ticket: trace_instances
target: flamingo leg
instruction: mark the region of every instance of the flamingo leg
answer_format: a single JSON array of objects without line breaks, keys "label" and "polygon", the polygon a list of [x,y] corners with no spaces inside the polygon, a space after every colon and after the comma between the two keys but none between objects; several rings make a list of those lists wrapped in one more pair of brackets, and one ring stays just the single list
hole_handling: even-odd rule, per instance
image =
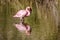
[{"label": "flamingo leg", "polygon": [[20,18],[20,23],[23,23],[24,21],[24,17]]}]

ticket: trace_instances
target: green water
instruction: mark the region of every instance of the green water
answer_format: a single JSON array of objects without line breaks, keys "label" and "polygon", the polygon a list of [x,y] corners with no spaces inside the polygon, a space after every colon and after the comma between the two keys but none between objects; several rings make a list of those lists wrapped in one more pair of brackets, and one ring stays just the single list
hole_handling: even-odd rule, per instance
[{"label": "green water", "polygon": [[[37,0],[34,1],[34,0],[0,0],[1,3],[0,3],[0,8],[1,10],[0,10],[0,40],[57,40],[57,32],[58,32],[58,28],[56,24],[56,22],[54,18],[53,14],[52,14],[53,12],[52,12],[52,8],[50,8],[52,6],[48,3],[49,4],[48,7],[46,6],[47,4],[45,4],[45,2],[43,4],[41,4],[42,2],[40,4],[40,0],[37,1]],[[18,30],[15,28],[15,26],[13,25],[13,23],[19,23],[19,18],[14,18],[12,16],[15,15],[18,10],[25,9],[26,8],[26,6],[30,6],[32,8],[32,12],[30,17],[27,17],[25,18],[25,23],[28,23],[31,27],[32,28],[32,32],[30,36],[27,36],[24,33],[19,32]],[[43,1],[41,0],[41,1]],[[46,0],[45,0],[46,1]]]}]

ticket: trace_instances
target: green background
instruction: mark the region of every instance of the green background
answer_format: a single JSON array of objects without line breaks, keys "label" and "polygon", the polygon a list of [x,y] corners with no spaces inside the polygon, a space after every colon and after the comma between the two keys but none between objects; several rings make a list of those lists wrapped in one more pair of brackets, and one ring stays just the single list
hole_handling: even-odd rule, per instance
[{"label": "green background", "polygon": [[[60,24],[59,26],[60,22],[60,14],[58,13],[60,13],[59,9],[60,11],[60,2],[59,4],[60,0],[0,0],[0,40],[60,40]],[[15,23],[19,23],[19,18],[13,18],[13,14],[14,16],[18,10],[24,9],[28,6],[29,6],[33,9],[32,10],[31,16],[25,18],[25,23],[27,23],[31,26],[32,30],[32,32],[30,36],[26,36],[25,34],[18,31],[13,24]]]}]

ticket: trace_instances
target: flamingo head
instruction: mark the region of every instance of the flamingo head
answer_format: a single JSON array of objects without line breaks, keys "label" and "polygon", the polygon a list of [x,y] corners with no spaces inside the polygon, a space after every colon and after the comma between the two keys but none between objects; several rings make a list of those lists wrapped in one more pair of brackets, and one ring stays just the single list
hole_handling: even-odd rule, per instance
[{"label": "flamingo head", "polygon": [[27,36],[31,35],[31,28],[28,24],[26,27],[26,34]]},{"label": "flamingo head", "polygon": [[32,11],[31,7],[27,6],[29,7],[26,7],[26,11],[27,10],[31,12]]}]

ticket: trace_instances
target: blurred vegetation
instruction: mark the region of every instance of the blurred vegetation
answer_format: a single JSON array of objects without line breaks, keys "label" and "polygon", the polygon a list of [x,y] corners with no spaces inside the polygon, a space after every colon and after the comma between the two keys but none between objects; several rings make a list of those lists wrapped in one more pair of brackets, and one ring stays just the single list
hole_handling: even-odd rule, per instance
[{"label": "blurred vegetation", "polygon": [[[59,15],[60,11],[60,0],[0,0],[0,40],[60,40],[60,13]],[[32,32],[30,36],[26,36],[24,33],[20,33],[15,27],[13,24],[14,23],[19,23],[19,18],[14,18],[11,16],[15,15],[18,10],[24,9],[28,6],[30,6],[32,8],[32,12],[30,17],[25,18],[25,22],[29,24],[30,26],[31,24]]]}]

